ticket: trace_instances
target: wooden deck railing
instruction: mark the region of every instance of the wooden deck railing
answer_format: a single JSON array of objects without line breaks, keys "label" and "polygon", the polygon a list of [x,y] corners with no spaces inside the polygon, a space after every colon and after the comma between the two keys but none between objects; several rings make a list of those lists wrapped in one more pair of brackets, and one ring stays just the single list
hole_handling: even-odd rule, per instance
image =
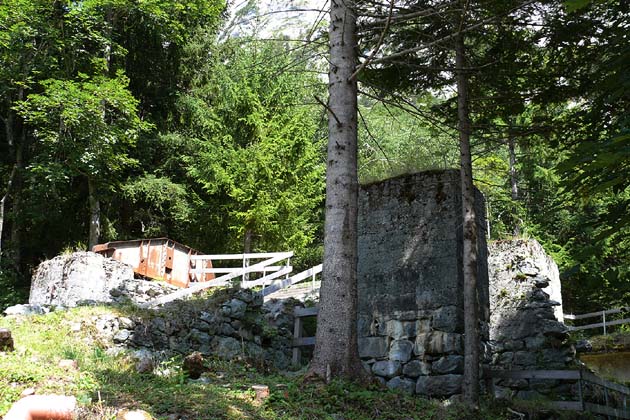
[{"label": "wooden deck railing", "polygon": [[611,320],[607,320],[605,316],[622,313],[630,312],[630,307],[622,307],[577,315],[569,314],[564,314],[564,319],[573,321],[597,317],[601,317],[602,322],[576,326],[567,326],[570,331],[586,330],[599,328],[603,328],[603,334],[607,335],[607,327],[617,325],[621,325],[630,323],[630,318]]}]

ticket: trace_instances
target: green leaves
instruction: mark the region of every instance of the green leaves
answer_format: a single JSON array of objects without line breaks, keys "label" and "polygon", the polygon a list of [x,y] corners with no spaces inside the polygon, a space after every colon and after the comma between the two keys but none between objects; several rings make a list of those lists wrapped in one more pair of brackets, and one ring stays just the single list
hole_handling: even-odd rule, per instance
[{"label": "green leaves", "polygon": [[55,172],[59,169],[54,163],[63,163],[65,172],[75,176],[80,175],[95,177],[111,178],[125,167],[136,163],[126,154],[134,145],[140,133],[149,128],[148,124],[140,120],[137,114],[138,101],[127,91],[128,80],[120,71],[116,78],[79,76],[79,81],[49,79],[42,82],[43,92],[39,94],[31,94],[27,100],[17,103],[15,107],[18,113],[32,129],[41,146],[37,167],[40,172],[47,167],[50,172]]},{"label": "green leaves", "polygon": [[566,10],[568,13],[572,13],[589,5],[592,1],[593,0],[565,0],[564,3]]}]

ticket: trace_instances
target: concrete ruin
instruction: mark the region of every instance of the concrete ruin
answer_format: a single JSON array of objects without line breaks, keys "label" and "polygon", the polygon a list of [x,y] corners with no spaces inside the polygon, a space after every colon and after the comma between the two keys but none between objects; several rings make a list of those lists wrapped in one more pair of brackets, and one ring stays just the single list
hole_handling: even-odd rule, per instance
[{"label": "concrete ruin", "polygon": [[[457,169],[410,174],[361,187],[359,202],[359,259],[358,286],[359,290],[358,323],[359,353],[366,366],[389,387],[424,395],[444,397],[460,393],[464,363],[463,354],[463,285],[462,262],[463,249],[460,175]],[[476,191],[476,209],[478,217],[478,286],[481,308],[482,332],[480,346],[485,346],[489,309],[484,202],[481,192]]]}]

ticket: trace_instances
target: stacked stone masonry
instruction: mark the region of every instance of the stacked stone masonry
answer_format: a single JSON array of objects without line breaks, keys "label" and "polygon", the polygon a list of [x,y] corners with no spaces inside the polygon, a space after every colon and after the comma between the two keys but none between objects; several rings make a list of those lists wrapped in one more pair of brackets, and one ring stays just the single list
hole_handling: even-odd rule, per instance
[{"label": "stacked stone masonry", "polygon": [[[490,344],[492,352],[491,368],[508,370],[569,369],[576,367],[575,348],[568,341],[568,331],[562,320],[562,309],[558,268],[536,240],[495,241],[489,245],[490,302],[491,306],[490,331]],[[532,379],[533,380],[495,380],[494,389],[497,396],[510,398],[514,397],[524,399],[541,398],[552,395],[575,395],[575,384],[557,381]]]},{"label": "stacked stone masonry", "polygon": [[[459,171],[450,170],[412,174],[361,187],[359,201],[359,280],[358,331],[360,356],[364,364],[378,379],[389,387],[415,394],[443,397],[460,394],[464,362],[463,353],[463,336],[462,215]],[[488,286],[486,257],[484,201],[477,190],[476,199],[479,235],[478,279],[482,324],[482,346],[486,349],[488,310]]]}]

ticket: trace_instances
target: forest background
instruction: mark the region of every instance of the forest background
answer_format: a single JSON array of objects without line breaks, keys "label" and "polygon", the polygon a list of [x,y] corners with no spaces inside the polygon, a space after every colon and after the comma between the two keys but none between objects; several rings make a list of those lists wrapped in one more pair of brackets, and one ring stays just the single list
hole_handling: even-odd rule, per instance
[{"label": "forest background", "polygon": [[[0,6],[0,308],[26,300],[32,271],[40,261],[68,250],[85,249],[96,242],[166,236],[208,253],[294,250],[298,268],[321,263],[327,130],[326,109],[326,6],[285,2],[263,11],[253,0],[228,11],[222,0],[88,0],[84,1],[6,0]],[[486,195],[489,238],[533,237],[539,240],[560,266],[566,310],[578,313],[628,303],[630,295],[630,161],[629,105],[630,19],[627,2],[573,0],[565,2],[527,2],[517,9],[501,10],[507,2],[470,2],[472,11],[502,16],[470,33],[468,41],[475,185]],[[380,36],[389,4],[374,3],[359,19],[360,53],[371,64],[359,76],[359,177],[364,183],[410,172],[458,167],[456,91],[450,77],[455,56],[444,46],[411,60],[378,63],[374,52],[385,55],[418,43],[418,34],[438,33],[437,20],[420,29],[391,29],[387,40]],[[426,2],[427,10],[448,2]],[[281,10],[285,18],[266,24]]]}]

